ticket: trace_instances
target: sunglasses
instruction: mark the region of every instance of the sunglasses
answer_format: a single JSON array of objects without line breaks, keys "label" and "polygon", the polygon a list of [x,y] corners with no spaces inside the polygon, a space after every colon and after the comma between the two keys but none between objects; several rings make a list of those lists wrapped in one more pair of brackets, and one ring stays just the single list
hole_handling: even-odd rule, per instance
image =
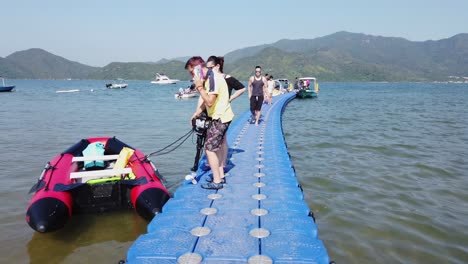
[{"label": "sunglasses", "polygon": [[254,71],[257,73],[261,73],[263,71],[259,70]]}]

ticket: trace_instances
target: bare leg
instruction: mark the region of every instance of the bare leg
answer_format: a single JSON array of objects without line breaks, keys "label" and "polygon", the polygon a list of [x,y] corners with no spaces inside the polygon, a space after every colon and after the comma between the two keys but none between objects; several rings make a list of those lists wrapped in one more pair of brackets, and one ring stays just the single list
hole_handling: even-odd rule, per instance
[{"label": "bare leg", "polygon": [[227,163],[228,148],[229,148],[227,143],[226,134],[223,138],[223,141],[221,146],[222,154],[222,158],[220,159],[221,167],[226,167]]},{"label": "bare leg", "polygon": [[257,111],[256,114],[256,120],[255,125],[258,126],[259,120],[261,115],[261,111]]},{"label": "bare leg", "polygon": [[[219,168],[218,166],[220,180],[221,180],[225,177],[224,172],[224,168],[221,164],[221,162]],[[218,159],[222,159],[223,155],[222,149],[221,149],[216,152]]]},{"label": "bare leg", "polygon": [[221,157],[221,150],[219,150],[215,152],[207,150],[206,151],[206,155],[212,171],[213,175],[213,182],[217,184],[221,182],[221,176],[224,177],[224,173],[223,168],[220,164],[219,160]]}]

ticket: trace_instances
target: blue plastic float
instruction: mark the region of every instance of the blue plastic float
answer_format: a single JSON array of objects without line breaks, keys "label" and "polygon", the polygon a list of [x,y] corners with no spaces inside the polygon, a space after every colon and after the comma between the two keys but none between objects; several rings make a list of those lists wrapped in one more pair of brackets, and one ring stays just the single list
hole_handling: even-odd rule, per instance
[{"label": "blue plastic float", "polygon": [[[248,122],[250,111],[245,112],[232,123],[228,131],[229,154],[228,158],[231,168],[226,176],[227,184],[220,190],[206,190],[188,180],[176,190],[173,197],[163,206],[163,213],[157,215],[150,223],[147,228],[148,233],[140,236],[129,249],[127,255],[127,263],[308,263],[329,264],[329,257],[326,249],[318,236],[317,227],[305,201],[289,157],[282,132],[281,117],[284,108],[295,96],[295,92],[274,97],[273,105],[264,105],[262,109],[263,119],[258,127]],[[206,167],[206,156],[200,161],[196,179],[203,184],[212,171],[203,171]]]}]

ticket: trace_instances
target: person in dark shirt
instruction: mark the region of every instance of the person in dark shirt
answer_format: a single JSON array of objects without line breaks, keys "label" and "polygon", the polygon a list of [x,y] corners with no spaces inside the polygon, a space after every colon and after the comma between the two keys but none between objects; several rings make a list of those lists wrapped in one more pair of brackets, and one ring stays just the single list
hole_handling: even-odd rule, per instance
[{"label": "person in dark shirt", "polygon": [[252,114],[252,118],[251,123],[255,122],[255,126],[258,126],[261,113],[261,109],[264,99],[268,99],[267,85],[267,81],[265,77],[261,75],[262,71],[260,66],[255,66],[255,75],[249,78],[248,87],[249,96],[250,104],[250,110]]}]

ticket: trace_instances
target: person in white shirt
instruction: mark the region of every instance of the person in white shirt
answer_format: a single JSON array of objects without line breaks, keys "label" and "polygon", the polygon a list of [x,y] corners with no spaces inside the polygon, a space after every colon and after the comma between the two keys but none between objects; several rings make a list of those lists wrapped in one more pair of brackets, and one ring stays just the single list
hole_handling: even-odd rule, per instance
[{"label": "person in white shirt", "polygon": [[275,85],[275,80],[274,82],[273,77],[274,76],[270,75],[267,82],[268,96],[267,100],[269,105],[271,105],[273,94],[274,87]]}]

